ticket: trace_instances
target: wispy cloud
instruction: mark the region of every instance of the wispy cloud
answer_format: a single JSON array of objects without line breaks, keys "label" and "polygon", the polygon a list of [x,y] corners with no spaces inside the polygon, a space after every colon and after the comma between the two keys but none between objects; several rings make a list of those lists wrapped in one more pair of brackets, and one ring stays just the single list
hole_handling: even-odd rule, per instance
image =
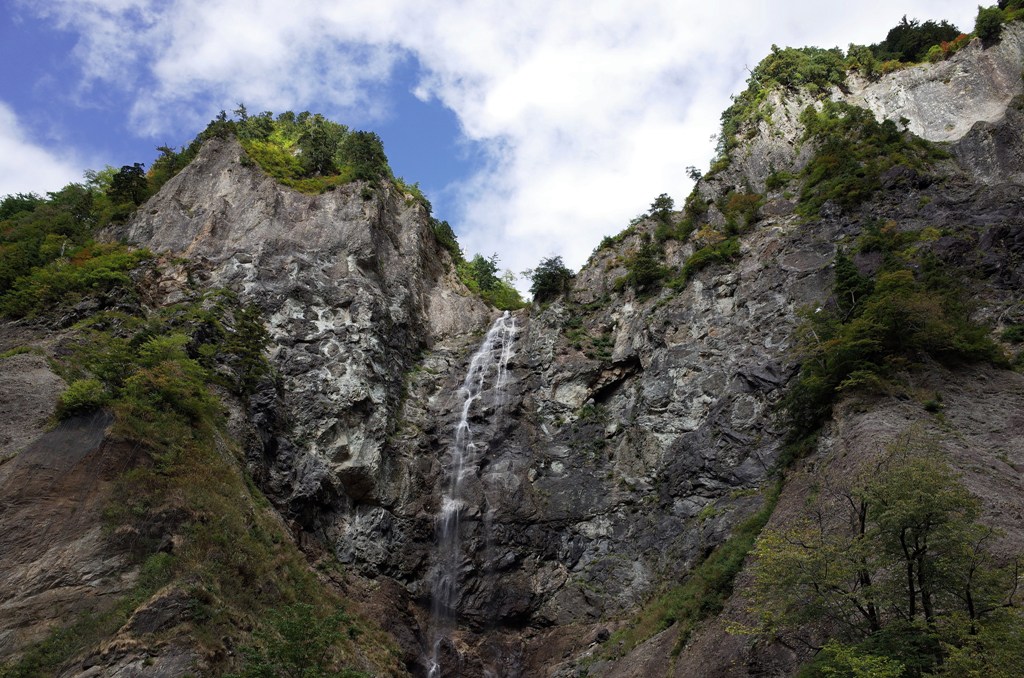
[{"label": "wispy cloud", "polygon": [[142,134],[197,128],[214,109],[239,101],[271,110],[318,108],[344,119],[371,120],[389,109],[381,87],[399,58],[412,53],[425,73],[415,92],[421,99],[438,101],[456,113],[466,136],[488,150],[488,163],[452,190],[458,198],[457,225],[467,250],[500,253],[504,265],[520,271],[547,254],[561,253],[571,265],[579,266],[603,235],[616,232],[659,193],[668,192],[679,200],[690,190],[684,167],[707,165],[721,109],[772,43],[828,46],[877,41],[903,15],[949,19],[969,29],[976,5],[962,0],[909,0],[898,6],[888,0],[867,0],[846,6],[809,0],[780,3],[738,0],[725,7],[716,3],[662,0],[632,3],[610,0],[492,2],[471,0],[336,1],[296,2],[269,0],[60,0],[39,11],[82,36],[77,51],[87,83],[115,84],[136,91],[131,120]]},{"label": "wispy cloud", "polygon": [[14,112],[8,105],[0,100],[0,197],[8,194],[34,192],[46,187],[56,190],[70,182],[81,179],[82,174],[81,165],[73,158],[55,155],[31,139]]}]

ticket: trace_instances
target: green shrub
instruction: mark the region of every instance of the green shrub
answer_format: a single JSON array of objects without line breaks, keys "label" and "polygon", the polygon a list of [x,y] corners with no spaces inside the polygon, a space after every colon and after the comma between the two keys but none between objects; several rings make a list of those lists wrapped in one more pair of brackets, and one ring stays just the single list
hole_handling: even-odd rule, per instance
[{"label": "green shrub", "polygon": [[1024,342],[1024,323],[1019,323],[1017,324],[1011,324],[1004,328],[1001,336],[1004,341],[1012,343],[1019,343]]},{"label": "green shrub", "polygon": [[621,290],[630,287],[634,289],[641,295],[651,294],[661,287],[662,281],[669,275],[669,269],[660,263],[663,253],[659,244],[655,242],[647,242],[639,247],[626,261],[627,274],[615,282],[615,288]]},{"label": "green shrub", "polygon": [[718,263],[724,263],[740,258],[740,245],[738,237],[731,237],[715,244],[706,246],[696,251],[689,257],[678,275],[671,283],[673,287],[678,288],[684,287],[695,274],[708,266]]},{"label": "green shrub", "polygon": [[122,245],[109,245],[91,244],[68,252],[69,258],[60,259],[38,268],[17,279],[8,291],[0,299],[0,314],[15,317],[31,316],[59,305],[73,303],[87,296],[103,297],[117,290],[132,291],[134,286],[128,272],[153,256],[147,249],[131,250]]},{"label": "green shrub", "polygon": [[941,150],[922,139],[900,132],[893,120],[878,122],[870,111],[844,103],[828,101],[824,103],[820,111],[810,105],[799,118],[805,127],[805,139],[814,142],[815,154],[802,173],[804,183],[797,212],[806,217],[817,216],[822,205],[830,201],[843,209],[852,209],[870,198],[880,186],[883,173],[896,165],[902,165],[921,171],[932,161],[946,156]]},{"label": "green shrub", "polygon": [[976,361],[1006,362],[997,345],[989,338],[987,330],[971,321],[960,289],[925,258],[921,268],[921,280],[916,279],[912,270],[901,268],[882,270],[872,285],[837,261],[837,272],[831,305],[805,313],[799,340],[803,361],[799,375],[786,397],[785,404],[789,419],[791,441],[799,440],[814,432],[830,414],[833,403],[841,392],[858,388],[875,389],[894,378],[898,372],[927,358],[947,364]]},{"label": "green shrub", "polygon": [[367,675],[350,669],[338,668],[337,647],[348,634],[358,633],[358,628],[349,623],[349,617],[342,610],[323,617],[311,604],[296,603],[268,611],[269,625],[256,633],[257,644],[243,648],[244,665],[241,672],[228,674],[227,678],[267,678],[290,676],[306,678],[356,678]]},{"label": "green shrub", "polygon": [[497,275],[498,254],[493,254],[490,258],[477,254],[469,262],[464,260],[456,262],[456,271],[461,281],[471,291],[481,296],[487,303],[501,310],[512,310],[524,307],[526,304],[512,284],[514,280],[510,272],[500,279]]},{"label": "green shrub", "polygon": [[455,234],[453,230],[447,221],[438,220],[432,217],[430,223],[432,231],[436,240],[443,248],[447,250],[455,262],[459,262],[464,260],[464,256]]},{"label": "green shrub", "polygon": [[991,44],[999,39],[1005,17],[1002,10],[997,6],[983,7],[979,6],[975,26],[975,33],[983,42]]},{"label": "green shrub", "polygon": [[97,378],[74,380],[60,396],[57,411],[57,416],[62,419],[96,410],[106,405],[110,400],[110,394],[102,383]]},{"label": "green shrub", "polygon": [[749,194],[732,191],[725,196],[721,207],[721,211],[726,220],[726,226],[725,231],[727,235],[738,235],[747,232],[756,220],[758,211],[763,203],[764,196],[757,194]]}]

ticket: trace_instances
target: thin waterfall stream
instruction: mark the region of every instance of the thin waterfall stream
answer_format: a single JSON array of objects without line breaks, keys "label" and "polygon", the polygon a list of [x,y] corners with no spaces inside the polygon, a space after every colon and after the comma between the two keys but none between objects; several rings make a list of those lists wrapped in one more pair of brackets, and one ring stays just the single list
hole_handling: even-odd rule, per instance
[{"label": "thin waterfall stream", "polygon": [[427,662],[428,678],[441,678],[441,645],[455,627],[459,585],[459,573],[463,559],[459,535],[461,519],[468,508],[465,498],[465,481],[479,473],[481,454],[486,448],[486,441],[476,442],[470,422],[475,406],[479,411],[482,399],[489,396],[495,414],[500,415],[504,399],[504,389],[508,381],[508,363],[513,356],[512,347],[516,331],[515,320],[507,311],[493,323],[471,361],[459,392],[462,402],[461,414],[444,465],[444,488],[436,523],[436,556],[431,589],[431,648]]}]

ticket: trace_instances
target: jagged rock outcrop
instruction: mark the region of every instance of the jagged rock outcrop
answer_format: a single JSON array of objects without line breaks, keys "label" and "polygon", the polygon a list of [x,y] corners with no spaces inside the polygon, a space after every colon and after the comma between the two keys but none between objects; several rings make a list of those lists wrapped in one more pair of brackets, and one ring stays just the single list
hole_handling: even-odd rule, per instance
[{"label": "jagged rock outcrop", "polygon": [[[781,392],[796,369],[793,338],[799,308],[826,303],[832,279],[831,265],[840,244],[852,242],[868,223],[893,222],[908,232],[930,227],[946,233],[933,248],[937,255],[964,271],[977,301],[976,318],[1009,322],[1019,314],[1016,280],[1020,275],[1021,189],[1004,162],[979,181],[979,168],[993,164],[965,151],[969,136],[952,147],[956,161],[941,161],[927,180],[905,180],[894,171],[874,200],[856,213],[831,212],[816,219],[798,218],[782,189],[768,191],[755,228],[742,238],[740,261],[731,266],[711,266],[682,289],[647,298],[616,289],[629,253],[638,249],[655,224],[648,223],[614,247],[597,253],[580,273],[569,297],[525,318],[510,367],[514,378],[502,418],[490,424],[485,461],[471,503],[478,508],[465,527],[464,591],[458,605],[467,630],[458,640],[467,657],[495,653],[474,634],[505,637],[505,656],[519,656],[521,675],[558,675],[550,648],[583,651],[603,625],[637,607],[664,582],[678,579],[760,504],[752,490],[765,483],[784,435],[776,419]],[[405,583],[413,604],[426,605],[439,467],[436,459],[452,436],[454,392],[464,366],[450,352],[430,354],[410,383],[401,438],[392,449],[412,501],[390,507],[370,507],[325,521],[346,562],[368,572],[383,571]],[[732,190],[763,190],[770,171],[799,172],[814,151],[797,118],[810,99],[775,93],[770,114],[750,140],[739,147],[731,165],[698,188],[711,205]],[[995,101],[975,108],[1012,121],[1011,98],[994,85]],[[693,252],[693,244],[668,242],[663,263],[677,269]],[[590,673],[638,676],[639,655],[631,655],[617,664]],[[960,58],[961,69],[975,57],[991,59],[978,44]],[[677,675],[714,675],[711,667],[690,664]],[[1020,152],[1020,139],[999,149],[1004,156]],[[867,271],[878,264],[865,257],[858,262]],[[725,219],[711,207],[708,220]],[[931,70],[927,77],[942,78],[945,71]],[[654,666],[669,658],[655,652]],[[662,641],[669,652],[676,641]]]},{"label": "jagged rock outcrop", "polygon": [[170,257],[176,276],[157,282],[158,301],[166,304],[202,289],[224,288],[237,292],[243,301],[256,304],[264,314],[273,341],[272,360],[282,379],[283,404],[269,385],[258,394],[251,452],[261,452],[265,485],[274,497],[300,511],[303,505],[345,497],[379,503],[394,494],[381,450],[393,426],[403,387],[403,376],[417,352],[451,335],[481,327],[489,311],[455,280],[448,256],[435,241],[422,207],[386,184],[373,191],[352,184],[314,197],[283,187],[251,165],[241,163],[243,151],[236,141],[215,139],[206,144],[197,158],[148,202],[118,236]]}]

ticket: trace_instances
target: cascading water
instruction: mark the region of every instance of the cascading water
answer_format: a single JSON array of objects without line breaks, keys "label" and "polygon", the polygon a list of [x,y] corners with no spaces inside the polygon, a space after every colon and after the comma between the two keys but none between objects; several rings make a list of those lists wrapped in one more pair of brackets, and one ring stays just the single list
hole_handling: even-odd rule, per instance
[{"label": "cascading water", "polygon": [[431,614],[432,642],[427,664],[429,678],[438,678],[442,675],[441,656],[441,644],[453,629],[459,582],[459,571],[463,556],[459,539],[460,521],[467,508],[464,496],[465,480],[478,474],[481,450],[474,438],[469,421],[475,405],[486,395],[490,395],[495,411],[500,412],[504,401],[504,388],[508,381],[508,363],[513,355],[512,345],[516,331],[515,319],[507,312],[495,321],[471,361],[459,393],[462,400],[461,414],[450,449],[445,468],[445,485],[436,527],[437,548],[435,568],[433,572]]}]

